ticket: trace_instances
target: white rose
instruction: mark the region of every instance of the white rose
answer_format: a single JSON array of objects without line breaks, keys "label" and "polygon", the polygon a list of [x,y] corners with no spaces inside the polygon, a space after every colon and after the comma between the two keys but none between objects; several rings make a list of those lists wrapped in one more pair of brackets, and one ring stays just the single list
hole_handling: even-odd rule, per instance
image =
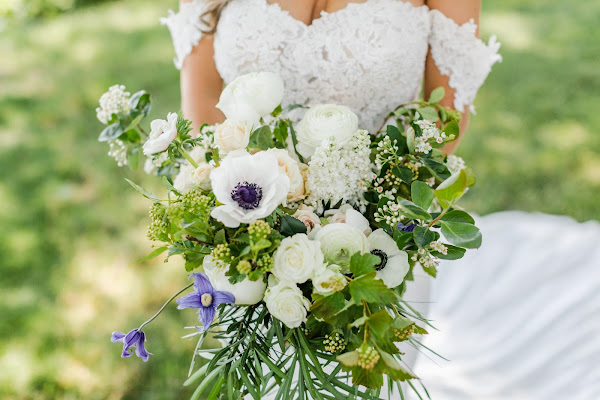
[{"label": "white rose", "polygon": [[330,265],[326,268],[320,269],[312,276],[312,281],[315,293],[322,294],[326,294],[337,291],[343,290],[347,283],[347,279],[343,274],[338,271],[342,268],[336,265]]},{"label": "white rose", "polygon": [[256,281],[250,281],[247,277],[242,281],[235,284],[231,284],[228,277],[225,275],[229,266],[217,266],[213,261],[212,256],[209,255],[204,258],[203,265],[204,270],[210,281],[216,290],[230,292],[235,296],[235,305],[251,305],[256,304],[262,300],[267,286],[263,279]]},{"label": "white rose", "polygon": [[338,265],[342,267],[342,272],[349,272],[349,264],[351,256],[357,253],[363,254],[369,252],[369,244],[366,235],[360,229],[347,224],[336,223],[329,224],[321,228],[315,235],[315,239],[321,243],[321,248],[327,262]]},{"label": "white rose", "polygon": [[369,221],[359,212],[354,209],[351,205],[346,204],[337,209],[333,209],[325,211],[324,215],[330,223],[345,223],[355,227],[361,230],[364,234],[368,236],[372,231],[370,227]]},{"label": "white rose", "polygon": [[273,316],[283,322],[287,327],[292,329],[298,327],[307,320],[307,314],[311,304],[309,300],[303,296],[302,292],[295,284],[284,281],[277,282],[270,276],[268,288],[264,296],[264,300],[269,311]]},{"label": "white rose", "polygon": [[271,272],[277,279],[299,284],[305,282],[313,275],[315,270],[324,269],[324,257],[321,251],[319,242],[309,240],[306,234],[297,234],[293,236],[283,239],[274,256],[274,266]]},{"label": "white rose", "polygon": [[288,153],[286,149],[277,149],[273,148],[266,151],[268,153],[274,155],[277,159],[279,166],[281,172],[287,175],[290,181],[290,188],[287,197],[287,201],[292,202],[298,201],[304,198],[305,190],[304,178],[299,165]]},{"label": "white rose", "polygon": [[321,226],[321,222],[319,217],[314,212],[314,208],[303,204],[302,203],[296,211],[292,216],[297,219],[304,223],[307,229],[307,233],[309,233],[316,227]]},{"label": "white rose", "polygon": [[164,120],[158,119],[151,122],[151,131],[147,140],[143,146],[143,153],[147,156],[164,151],[168,148],[170,144],[177,136],[177,125],[178,115],[175,113],[169,113],[166,121]]},{"label": "white rose", "polygon": [[225,153],[234,150],[244,149],[248,146],[252,127],[246,122],[227,119],[225,122],[218,126],[214,133],[214,140],[217,147]]},{"label": "white rose", "polygon": [[271,113],[282,102],[284,91],[284,84],[281,78],[277,74],[269,72],[260,72],[244,75],[239,77],[226,86],[221,95],[220,100],[217,106],[225,115],[228,118],[245,121],[256,122],[262,117]]},{"label": "white rose", "polygon": [[394,288],[400,285],[403,281],[410,268],[407,253],[399,249],[395,241],[382,229],[378,229],[369,236],[368,240],[370,248],[369,251],[380,258],[380,262],[376,267],[377,273],[375,278],[381,279],[388,288]]},{"label": "white rose", "polygon": [[333,137],[336,144],[344,145],[355,134],[358,129],[358,117],[348,107],[329,104],[312,106],[306,113],[298,125],[297,132],[298,145],[296,147],[300,154],[305,157],[312,156],[316,148],[320,146],[323,140]]},{"label": "white rose", "polygon": [[210,178],[210,174],[214,167],[211,163],[206,163],[206,150],[201,147],[194,147],[189,153],[192,159],[198,164],[197,168],[193,167],[187,160],[181,165],[178,175],[174,178],[173,186],[181,193],[186,193],[196,187],[207,191],[211,189]]}]

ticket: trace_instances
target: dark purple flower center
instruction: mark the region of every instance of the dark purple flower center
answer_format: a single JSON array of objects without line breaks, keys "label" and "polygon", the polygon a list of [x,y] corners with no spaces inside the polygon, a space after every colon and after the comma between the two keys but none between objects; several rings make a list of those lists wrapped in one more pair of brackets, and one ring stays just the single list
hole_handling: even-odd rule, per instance
[{"label": "dark purple flower center", "polygon": [[376,271],[380,271],[381,270],[386,266],[388,260],[388,256],[384,251],[377,249],[371,250],[371,254],[375,255],[375,256],[379,257],[380,261],[375,267]]},{"label": "dark purple flower center", "polygon": [[261,187],[254,183],[242,182],[244,183],[238,183],[231,193],[232,199],[237,202],[240,207],[246,210],[250,210],[254,209],[258,207],[263,196]]}]

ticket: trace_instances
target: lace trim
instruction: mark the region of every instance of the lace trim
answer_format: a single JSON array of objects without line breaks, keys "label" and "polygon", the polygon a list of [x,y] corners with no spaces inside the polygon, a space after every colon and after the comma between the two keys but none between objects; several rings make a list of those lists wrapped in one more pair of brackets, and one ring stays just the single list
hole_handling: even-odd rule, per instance
[{"label": "lace trim", "polygon": [[204,12],[205,6],[204,0],[195,0],[191,2],[181,3],[178,14],[171,10],[168,11],[168,16],[160,19],[161,25],[166,25],[170,31],[176,55],[173,62],[178,70],[182,68],[185,57],[191,53],[193,49],[199,42],[203,35],[202,31],[207,29],[207,26],[202,22],[201,17]]},{"label": "lace trim", "polygon": [[502,58],[498,53],[501,44],[497,42],[495,35],[491,37],[487,45],[481,40],[476,37],[477,25],[472,20],[460,26],[454,21],[437,10],[431,10],[431,33],[429,41],[433,58],[441,73],[449,77],[449,86],[455,89],[454,107],[461,112],[468,105],[471,112],[476,112],[472,104],[478,91],[491,71],[492,66],[497,62],[501,62]]}]

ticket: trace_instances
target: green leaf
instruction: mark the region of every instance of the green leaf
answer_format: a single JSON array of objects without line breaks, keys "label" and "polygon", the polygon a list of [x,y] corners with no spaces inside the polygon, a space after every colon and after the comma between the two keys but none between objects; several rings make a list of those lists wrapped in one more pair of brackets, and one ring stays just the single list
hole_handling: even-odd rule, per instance
[{"label": "green leaf", "polygon": [[411,232],[404,232],[397,230],[394,231],[394,235],[393,237],[399,249],[403,249],[409,241],[413,239],[413,233]]},{"label": "green leaf", "polygon": [[438,277],[437,276],[437,269],[435,266],[427,267],[423,265],[422,264],[422,268],[426,273],[434,278]]},{"label": "green leaf", "polygon": [[134,171],[137,170],[138,166],[139,166],[140,160],[142,153],[139,147],[130,147],[127,152],[127,160],[129,168]]},{"label": "green leaf", "polygon": [[361,255],[359,252],[351,256],[350,263],[350,270],[355,277],[357,277],[374,272],[375,270],[375,266],[381,262],[380,258],[374,255],[369,253]]},{"label": "green leaf", "polygon": [[130,106],[131,110],[137,111],[146,117],[150,112],[151,108],[151,98],[150,94],[143,90],[142,90],[135,93],[130,99]]},{"label": "green leaf", "polygon": [[429,185],[424,182],[420,181],[414,181],[411,186],[411,194],[412,202],[426,211],[431,206],[434,196],[433,190]]},{"label": "green leaf", "polygon": [[343,310],[346,305],[346,301],[343,294],[340,292],[336,292],[328,296],[321,296],[319,295],[313,296],[314,302],[311,308],[311,313],[318,319],[326,321],[342,310]]},{"label": "green leaf", "polygon": [[453,175],[442,183],[435,191],[435,195],[439,202],[442,208],[446,209],[452,205],[462,197],[467,186],[467,177],[465,172],[462,170],[457,174]]},{"label": "green leaf", "polygon": [[473,218],[467,213],[463,211],[459,210],[453,210],[443,215],[441,219],[444,221],[451,222],[462,222],[471,224],[475,224],[475,222]]},{"label": "green leaf", "polygon": [[304,163],[304,159],[302,155],[297,151],[297,147],[298,143],[296,133],[292,123],[289,125],[290,133],[292,138],[292,142],[294,149],[294,151],[298,157],[300,161],[300,162]]},{"label": "green leaf", "polygon": [[447,167],[442,163],[437,161],[430,158],[421,157],[420,159],[433,176],[437,178],[442,181],[448,179],[451,175],[451,174]]},{"label": "green leaf", "polygon": [[439,87],[435,89],[430,93],[429,102],[429,103],[434,104],[435,104],[442,100],[445,96],[445,91],[444,87]]},{"label": "green leaf", "polygon": [[214,240],[214,244],[216,245],[221,244],[225,244],[227,243],[226,238],[226,234],[224,229],[220,229],[215,235]]},{"label": "green leaf", "polygon": [[407,152],[406,138],[402,135],[400,131],[396,126],[392,125],[387,125],[387,134],[393,144],[397,145],[399,154],[406,154]]},{"label": "green leaf", "polygon": [[460,131],[459,125],[457,121],[453,120],[446,125],[443,130],[447,137],[449,137],[454,134],[455,139],[459,137]]},{"label": "green leaf", "polygon": [[413,235],[415,242],[420,248],[424,248],[428,247],[431,242],[435,241],[436,238],[435,233],[430,230],[426,227],[421,226],[417,226],[414,230]]},{"label": "green leaf", "polygon": [[393,380],[398,381],[404,381],[417,378],[417,377],[402,367],[398,361],[390,354],[384,351],[379,351],[381,359],[380,363],[383,363],[384,367],[383,372],[387,375]]},{"label": "green leaf", "polygon": [[253,132],[250,137],[249,145],[248,147],[257,149],[266,150],[273,147],[273,136],[271,130],[268,126],[262,126]]},{"label": "green leaf", "polygon": [[353,280],[349,285],[349,289],[354,303],[361,304],[364,299],[367,303],[388,304],[397,300],[395,293],[390,289],[380,280],[375,278],[377,272],[372,272]]},{"label": "green leaf", "polygon": [[420,207],[409,201],[401,198],[399,204],[404,208],[405,212],[409,217],[419,219],[423,221],[429,221],[432,219],[430,214],[426,211]]},{"label": "green leaf", "polygon": [[415,150],[415,132],[414,128],[410,127],[409,127],[406,132],[407,142],[407,146],[410,154],[414,154]]},{"label": "green leaf", "polygon": [[450,260],[457,260],[463,258],[464,254],[466,253],[466,249],[460,247],[449,245],[445,245],[447,248],[447,254],[445,254],[437,252],[429,252],[433,255],[441,259]]},{"label": "green leaf", "polygon": [[273,132],[273,134],[275,138],[278,142],[284,146],[286,146],[287,142],[288,134],[288,126],[286,122],[282,121],[280,121],[275,128]]},{"label": "green leaf", "polygon": [[140,263],[147,261],[156,257],[168,250],[169,247],[168,246],[165,246],[157,248],[148,255],[145,257],[137,261]]},{"label": "green leaf", "polygon": [[125,130],[126,131],[132,130],[137,127],[137,126],[144,117],[144,115],[140,114],[132,120]]},{"label": "green leaf", "polygon": [[449,242],[457,246],[469,248],[480,248],[482,241],[482,236],[480,230],[472,224],[459,222],[450,222],[442,221],[441,232]]},{"label": "green leaf", "polygon": [[355,387],[360,385],[372,389],[376,389],[380,388],[383,384],[383,376],[381,373],[377,372],[375,368],[368,370],[367,370],[357,366],[352,367],[352,382]]},{"label": "green leaf", "polygon": [[125,179],[131,186],[145,197],[156,202],[160,201],[159,197],[152,193],[145,190],[145,189],[126,178]]},{"label": "green leaf", "polygon": [[352,327],[357,328],[364,325],[368,320],[369,322],[369,317],[363,315],[363,316],[359,318],[350,324],[349,327]]},{"label": "green leaf", "polygon": [[417,108],[417,112],[426,120],[433,122],[439,121],[439,117],[437,111],[434,107],[428,106],[424,107],[421,107]]},{"label": "green leaf", "polygon": [[116,139],[123,134],[123,130],[121,127],[119,122],[118,121],[106,127],[101,133],[98,139],[99,142],[105,142],[110,141]]},{"label": "green leaf", "polygon": [[282,113],[282,107],[280,103],[271,113],[271,117],[272,115],[275,119],[276,118]]},{"label": "green leaf", "polygon": [[400,167],[396,166],[392,168],[392,173],[406,183],[410,184],[412,181],[414,176],[412,170],[406,167]]},{"label": "green leaf", "polygon": [[264,239],[261,239],[251,247],[253,252],[257,252],[264,249],[268,248],[272,245],[271,241],[268,240],[263,238]]},{"label": "green leaf", "polygon": [[307,233],[307,228],[303,222],[287,214],[280,215],[281,221],[281,227],[280,231],[282,235],[288,237],[298,233]]},{"label": "green leaf", "polygon": [[356,366],[358,365],[359,355],[357,351],[351,351],[353,352],[348,352],[341,354],[336,357],[336,360],[342,364],[343,365],[350,367]]}]

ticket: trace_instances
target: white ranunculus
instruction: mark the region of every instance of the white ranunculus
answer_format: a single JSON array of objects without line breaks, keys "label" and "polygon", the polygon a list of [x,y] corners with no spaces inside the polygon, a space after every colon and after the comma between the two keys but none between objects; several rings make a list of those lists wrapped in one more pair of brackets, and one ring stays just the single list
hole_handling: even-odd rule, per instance
[{"label": "white ranunculus", "polygon": [[287,197],[287,202],[295,202],[304,198],[305,192],[305,184],[303,175],[301,171],[299,163],[292,158],[285,149],[277,149],[273,148],[266,151],[267,153],[271,154],[277,158],[278,164],[281,171],[287,175],[290,181],[290,187]]},{"label": "white ranunculus", "polygon": [[350,259],[355,253],[359,253],[363,254],[369,252],[369,244],[366,236],[361,230],[351,225],[339,223],[325,225],[317,232],[314,239],[320,242],[323,253],[327,262],[338,265],[342,267],[342,272],[348,272]]},{"label": "white ranunculus", "polygon": [[337,291],[343,290],[347,283],[346,277],[340,272],[340,267],[336,265],[330,265],[323,269],[319,269],[312,277],[312,281],[315,293],[322,294],[326,294]]},{"label": "white ranunculus", "polygon": [[212,210],[211,216],[231,228],[236,228],[242,223],[249,223],[268,216],[280,205],[285,201],[289,191],[290,183],[288,176],[280,171],[276,157],[266,152],[260,152],[253,155],[241,155],[234,157],[226,157],[217,168],[211,172],[210,177],[213,192],[221,205]]},{"label": "white ranunculus", "polygon": [[277,279],[299,284],[307,281],[314,273],[317,270],[325,268],[324,259],[319,242],[309,240],[306,234],[298,234],[283,239],[274,256],[274,266],[271,271]]},{"label": "white ranunculus", "polygon": [[307,233],[309,233],[316,227],[321,226],[321,222],[319,216],[314,213],[314,208],[303,204],[299,206],[299,207],[292,216],[297,219],[304,223],[307,229]]},{"label": "white ranunculus", "polygon": [[333,209],[325,211],[324,215],[330,223],[345,223],[355,227],[361,230],[364,234],[368,236],[371,232],[369,221],[359,212],[354,209],[351,205],[346,204],[337,209]]},{"label": "white ranunculus", "polygon": [[398,248],[396,242],[382,229],[378,229],[371,234],[368,239],[370,251],[371,253],[380,257],[381,263],[376,267],[377,271],[376,278],[381,279],[388,288],[394,288],[400,285],[403,281],[410,268],[408,258],[408,254]]},{"label": "white ranunculus", "polygon": [[348,107],[330,104],[312,106],[306,113],[298,125],[297,132],[298,145],[296,147],[300,154],[305,157],[310,157],[325,139],[333,138],[335,143],[342,145],[351,139],[358,129],[358,117]]},{"label": "white ranunculus", "polygon": [[225,153],[235,150],[244,149],[248,146],[251,132],[252,132],[252,126],[247,122],[228,119],[225,122],[218,126],[214,133],[214,137],[215,145],[224,153]]},{"label": "white ranunculus", "polygon": [[229,266],[217,266],[213,261],[212,256],[209,255],[204,258],[203,265],[204,270],[214,288],[218,291],[225,291],[234,294],[236,305],[252,305],[262,301],[267,286],[262,278],[257,281],[250,281],[247,276],[243,281],[235,284],[231,284],[228,277],[225,275]]},{"label": "white ranunculus", "polygon": [[225,87],[221,95],[217,107],[224,113],[227,118],[243,121],[254,122],[271,113],[282,102],[284,91],[284,84],[282,79],[277,74],[270,72],[258,72],[241,76],[237,78]]},{"label": "white ranunculus", "polygon": [[292,329],[298,327],[307,320],[307,314],[311,304],[309,300],[303,296],[302,291],[298,288],[296,284],[283,281],[278,281],[271,276],[269,280],[269,284],[264,296],[264,300],[269,311],[273,316],[283,322],[287,327]]},{"label": "white ranunculus", "polygon": [[164,151],[168,148],[170,144],[177,136],[177,125],[178,115],[175,113],[169,113],[166,120],[157,119],[151,122],[151,131],[147,140],[143,146],[143,153],[147,156]]}]

